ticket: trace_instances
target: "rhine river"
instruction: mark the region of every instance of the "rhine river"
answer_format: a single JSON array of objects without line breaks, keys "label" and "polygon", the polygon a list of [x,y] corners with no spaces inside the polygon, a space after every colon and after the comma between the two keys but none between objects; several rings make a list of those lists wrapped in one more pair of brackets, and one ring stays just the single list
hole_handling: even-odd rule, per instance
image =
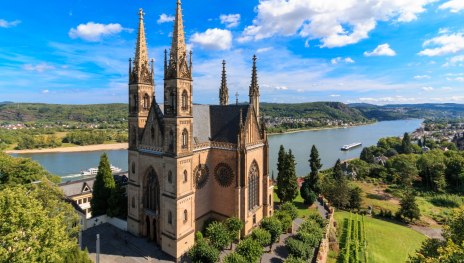
[{"label": "rhine river", "polygon": [[[277,177],[276,165],[278,152],[280,145],[284,145],[286,150],[291,149],[296,159],[297,164],[296,169],[298,176],[304,176],[309,173],[309,157],[311,146],[316,145],[323,165],[322,169],[329,168],[334,165],[337,159],[345,160],[358,157],[363,147],[375,145],[379,138],[393,136],[400,136],[407,132],[411,132],[420,127],[422,120],[416,119],[404,120],[378,122],[370,125],[334,129],[312,130],[283,134],[278,134],[269,136],[270,149],[270,168]],[[29,154],[14,154],[17,156],[31,158],[37,161],[49,171],[54,174],[62,176],[64,180],[68,180],[79,179],[79,171],[98,166],[99,158],[104,151],[95,151],[93,152],[55,153]],[[115,150],[113,151],[107,151],[110,161],[113,165],[122,168],[125,172],[128,166],[127,161],[127,150]],[[342,145],[360,142],[364,145],[348,151],[341,151]]]}]

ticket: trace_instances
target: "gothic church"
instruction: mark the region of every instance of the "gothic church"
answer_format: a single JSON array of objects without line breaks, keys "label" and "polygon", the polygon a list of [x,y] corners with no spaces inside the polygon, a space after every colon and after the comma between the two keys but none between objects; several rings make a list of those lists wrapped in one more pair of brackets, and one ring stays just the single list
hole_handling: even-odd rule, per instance
[{"label": "gothic church", "polygon": [[229,104],[227,82],[224,62],[219,94],[220,105],[193,105],[192,100],[193,93],[192,64],[192,52],[186,52],[181,4],[178,0],[170,52],[165,51],[164,68],[164,100],[160,105],[154,92],[154,78],[153,61],[149,61],[144,28],[143,11],[140,12],[135,58],[129,62],[129,150],[128,159],[129,165],[128,200],[128,230],[135,235],[144,236],[154,241],[164,252],[178,259],[194,245],[194,233],[202,228],[206,220],[210,218],[221,220],[231,217],[236,217],[243,221],[245,226],[241,235],[246,235],[266,217],[273,213],[273,187],[268,174],[268,143],[264,123],[260,119],[259,91],[255,56],[253,60],[251,83],[249,89],[249,104]]}]

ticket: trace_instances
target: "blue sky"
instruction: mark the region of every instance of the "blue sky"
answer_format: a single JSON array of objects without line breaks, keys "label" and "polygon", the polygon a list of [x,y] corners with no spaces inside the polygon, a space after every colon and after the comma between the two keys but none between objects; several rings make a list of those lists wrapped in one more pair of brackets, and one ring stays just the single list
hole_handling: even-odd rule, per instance
[{"label": "blue sky", "polygon": [[[439,102],[464,103],[464,1],[460,0],[343,0],[244,0],[230,1],[208,0],[184,0],[182,4],[187,43],[194,53],[194,103],[217,104],[222,58],[227,61],[228,82],[231,101],[235,101],[235,93],[239,92],[239,101],[246,101],[251,75],[251,59],[254,53],[258,56],[258,71],[262,102],[277,102],[342,101],[346,103],[363,102],[377,104]],[[0,101],[60,103],[76,104],[126,102],[128,59],[133,56],[138,23],[138,9],[143,7],[145,14],[145,28],[150,56],[155,59],[156,100],[162,101],[162,72],[163,50],[169,47],[176,1],[149,1],[145,0],[117,1],[48,0],[44,1],[3,1],[0,10]]]}]

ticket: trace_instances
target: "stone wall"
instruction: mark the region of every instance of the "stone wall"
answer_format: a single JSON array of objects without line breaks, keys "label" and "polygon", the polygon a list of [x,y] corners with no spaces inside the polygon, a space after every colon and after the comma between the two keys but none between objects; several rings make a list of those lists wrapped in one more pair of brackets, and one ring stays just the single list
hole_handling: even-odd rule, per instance
[{"label": "stone wall", "polygon": [[95,217],[88,219],[85,220],[81,230],[85,230],[104,223],[108,223],[124,231],[127,231],[127,221],[114,217],[109,217],[106,215],[100,215],[102,216]]},{"label": "stone wall", "polygon": [[334,208],[330,206],[327,200],[323,198],[321,198],[325,209],[328,211],[328,223],[326,226],[325,233],[324,237],[320,243],[319,247],[317,250],[318,252],[316,260],[316,263],[326,263],[328,255],[329,249],[329,237],[331,229],[332,228],[334,227]]}]

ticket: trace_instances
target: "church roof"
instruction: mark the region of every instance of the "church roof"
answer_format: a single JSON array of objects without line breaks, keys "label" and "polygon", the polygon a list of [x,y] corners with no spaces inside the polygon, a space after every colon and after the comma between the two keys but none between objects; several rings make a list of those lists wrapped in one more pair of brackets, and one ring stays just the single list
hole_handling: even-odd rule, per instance
[{"label": "church roof", "polygon": [[[240,110],[242,110],[242,117],[245,121],[248,112],[249,106],[248,104],[240,105],[197,105],[193,105],[193,139],[195,144],[211,141],[234,143],[237,143],[237,138],[240,127]],[[164,113],[164,105],[159,105],[159,107]]]}]

